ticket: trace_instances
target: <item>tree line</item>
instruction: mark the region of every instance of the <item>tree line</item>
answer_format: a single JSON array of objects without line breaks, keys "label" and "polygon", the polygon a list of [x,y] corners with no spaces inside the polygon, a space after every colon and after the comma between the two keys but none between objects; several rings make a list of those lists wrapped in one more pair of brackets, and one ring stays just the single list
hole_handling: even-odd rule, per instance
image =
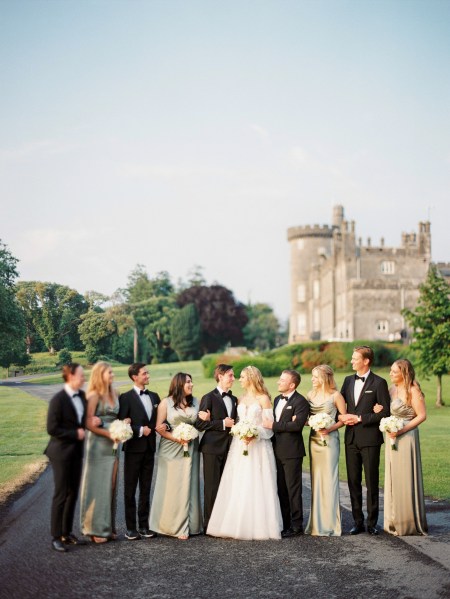
[{"label": "tree line", "polygon": [[18,281],[17,260],[0,240],[0,329],[2,336],[0,351],[0,365],[8,369],[11,364],[22,366],[28,364],[30,353],[46,351],[52,354],[62,351],[85,351],[88,361],[92,363],[103,357],[125,363],[138,360],[150,363],[197,359],[207,353],[216,352],[230,346],[242,345],[260,351],[268,350],[286,342],[287,334],[269,305],[264,303],[244,304],[236,300],[231,290],[217,283],[208,286],[203,277],[201,267],[194,267],[187,280],[174,283],[168,272],[162,271],[151,278],[143,265],[137,265],[129,275],[126,287],[118,289],[111,297],[93,291],[82,294],[64,285],[38,281]]}]

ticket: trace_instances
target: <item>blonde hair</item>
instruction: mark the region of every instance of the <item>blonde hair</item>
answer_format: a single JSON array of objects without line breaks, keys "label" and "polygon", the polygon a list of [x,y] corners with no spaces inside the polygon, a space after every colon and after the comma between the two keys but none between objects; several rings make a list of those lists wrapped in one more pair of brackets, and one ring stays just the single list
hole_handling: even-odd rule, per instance
[{"label": "blonde hair", "polygon": [[92,369],[87,391],[87,394],[96,393],[99,397],[99,401],[103,403],[107,400],[108,397],[113,398],[115,397],[115,392],[111,385],[104,381],[104,375],[111,367],[109,363],[103,361],[99,361],[94,365]]},{"label": "blonde hair", "polygon": [[[330,366],[324,364],[316,366],[312,370],[312,375],[315,375],[320,381],[325,392],[330,394],[336,391],[337,386],[334,377],[334,372]],[[319,391],[313,389],[311,393],[312,397],[315,397]]]},{"label": "blonde hair", "polygon": [[271,398],[270,394],[265,384],[261,373],[258,368],[250,365],[241,370],[241,376],[244,372],[248,378],[250,385],[251,389],[255,395],[266,395]]},{"label": "blonde hair", "polygon": [[415,371],[413,366],[409,360],[405,359],[399,359],[392,363],[396,365],[399,369],[403,379],[405,388],[406,396],[405,400],[407,405],[410,406],[412,399],[412,394],[411,389],[416,386],[424,399],[424,395],[419,384],[415,377]]}]

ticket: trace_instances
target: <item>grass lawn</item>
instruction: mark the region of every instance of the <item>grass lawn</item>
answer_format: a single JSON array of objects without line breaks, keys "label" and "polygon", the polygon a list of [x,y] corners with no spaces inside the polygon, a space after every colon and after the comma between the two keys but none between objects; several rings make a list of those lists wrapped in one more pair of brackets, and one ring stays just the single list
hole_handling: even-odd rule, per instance
[{"label": "grass lawn", "polygon": [[0,420],[0,500],[3,493],[14,489],[16,484],[27,481],[32,473],[39,471],[47,460],[43,453],[47,443],[46,424],[47,405],[44,401],[36,399],[21,390],[4,387],[0,387],[0,409],[2,416]]},{"label": "grass lawn", "polygon": [[[46,404],[18,390],[0,387],[0,404],[3,416],[0,426],[1,449],[0,456],[0,485],[22,472],[25,464],[40,458],[46,443],[45,424]],[[426,397],[427,411],[427,419],[420,427],[420,432],[425,494],[438,499],[450,499],[450,375],[443,378],[444,400],[447,405],[442,408],[435,408],[436,380],[420,381]],[[161,398],[166,397],[172,376],[179,371],[189,372],[193,376],[195,396],[200,397],[215,386],[213,379],[204,379],[201,365],[199,361],[188,362],[154,365],[150,366],[150,388],[158,393]],[[121,392],[129,389],[132,384],[127,375],[127,366],[114,365],[113,369]],[[33,379],[33,383],[45,384],[62,383],[60,373]],[[340,433],[341,441],[340,476],[343,481],[346,477],[343,428]],[[304,396],[311,387],[311,375],[303,375],[299,390]],[[273,398],[277,393],[277,377],[266,378],[266,384]],[[380,482],[383,486],[384,468],[384,449],[382,449],[380,475]],[[339,389],[346,374],[338,372],[336,379]],[[389,381],[389,369],[376,371]],[[240,396],[240,386],[237,380],[234,386],[234,394]],[[306,448],[309,432],[305,426],[304,435]],[[308,455],[304,461],[304,468],[309,470],[309,460]]]}]

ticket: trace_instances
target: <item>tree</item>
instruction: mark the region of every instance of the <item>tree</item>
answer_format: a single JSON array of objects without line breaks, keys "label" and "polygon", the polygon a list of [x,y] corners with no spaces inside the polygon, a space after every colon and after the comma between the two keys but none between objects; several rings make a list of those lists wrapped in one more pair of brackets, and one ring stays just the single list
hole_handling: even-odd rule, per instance
[{"label": "tree", "polygon": [[10,252],[5,244],[0,240],[0,350],[0,365],[8,369],[11,364],[23,366],[29,363],[29,357],[26,353],[25,336],[25,325],[22,313],[15,297],[15,280],[18,275],[16,267],[18,261]]},{"label": "tree", "polygon": [[33,338],[37,335],[42,338],[49,352],[53,353],[63,347],[72,350],[82,349],[78,331],[81,315],[87,312],[88,306],[82,295],[69,287],[53,283],[31,281],[19,283],[17,287],[17,299],[22,308],[27,328],[27,345],[30,349]]},{"label": "tree", "polygon": [[191,304],[195,305],[199,315],[202,331],[202,347],[203,353],[211,353],[223,348],[229,343],[234,345],[241,344],[243,339],[242,331],[248,320],[245,308],[242,304],[236,301],[231,291],[220,285],[205,286],[201,285],[195,285],[181,292],[177,298],[177,304],[181,307]]},{"label": "tree", "polygon": [[427,379],[431,373],[438,377],[436,406],[443,406],[442,393],[442,375],[448,373],[450,369],[450,287],[435,265],[431,265],[425,282],[420,287],[420,294],[415,311],[406,309],[402,312],[408,322],[414,330],[414,340],[411,346],[417,353],[419,369]]},{"label": "tree", "polygon": [[268,304],[262,303],[258,303],[253,305],[247,305],[246,310],[248,321],[243,330],[244,342],[247,347],[261,351],[265,351],[273,348],[278,344],[280,325],[278,320],[274,314],[272,309]]},{"label": "tree", "polygon": [[173,316],[178,309],[175,302],[174,287],[167,272],[163,271],[158,273],[152,280],[148,275],[143,265],[137,265],[129,276],[127,289],[123,290],[130,312],[134,320],[135,342],[135,353],[136,359],[138,351],[143,361],[164,362],[173,360],[175,356],[170,344],[170,327]]},{"label": "tree", "polygon": [[116,331],[116,327],[108,315],[99,308],[91,309],[86,313],[81,316],[81,323],[78,328],[81,339],[85,347],[86,354],[88,361],[92,363],[98,360],[103,353],[106,353],[107,347],[106,343]]},{"label": "tree", "polygon": [[171,344],[178,356],[180,360],[193,360],[198,359],[201,355],[201,325],[198,313],[194,304],[187,304],[174,315],[171,326]]}]

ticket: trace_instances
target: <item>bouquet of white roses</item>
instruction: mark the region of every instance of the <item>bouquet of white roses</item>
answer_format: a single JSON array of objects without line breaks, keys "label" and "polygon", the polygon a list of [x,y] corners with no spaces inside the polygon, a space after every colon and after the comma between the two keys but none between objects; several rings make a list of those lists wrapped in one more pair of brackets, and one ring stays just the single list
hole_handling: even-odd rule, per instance
[{"label": "bouquet of white roses", "polygon": [[[390,417],[385,417],[380,420],[379,428],[381,432],[389,432],[387,433],[397,432],[404,427],[404,420],[395,416],[388,416]],[[392,450],[397,450],[396,440],[390,437],[390,441]]]},{"label": "bouquet of white roses", "polygon": [[177,439],[183,441],[183,445],[184,451],[183,457],[189,458],[190,456],[188,449],[188,443],[199,436],[199,434],[195,427],[187,423],[179,423],[172,432],[172,435]]},{"label": "bouquet of white roses", "polygon": [[[242,440],[249,439],[258,439],[259,435],[258,427],[252,423],[244,419],[245,420],[241,420],[231,427],[230,434],[237,437]],[[244,448],[243,455],[248,457],[248,444],[244,444]]]},{"label": "bouquet of white roses", "polygon": [[123,421],[117,419],[110,424],[109,431],[110,436],[113,441],[113,455],[117,455],[117,450],[119,442],[125,442],[133,437],[133,432],[131,426]]},{"label": "bouquet of white roses", "polygon": [[[316,414],[309,417],[308,423],[311,428],[317,432],[322,429],[326,429],[332,426],[335,422],[327,412],[321,412]],[[328,444],[324,436],[321,434],[322,440],[322,445],[327,446]]]}]

